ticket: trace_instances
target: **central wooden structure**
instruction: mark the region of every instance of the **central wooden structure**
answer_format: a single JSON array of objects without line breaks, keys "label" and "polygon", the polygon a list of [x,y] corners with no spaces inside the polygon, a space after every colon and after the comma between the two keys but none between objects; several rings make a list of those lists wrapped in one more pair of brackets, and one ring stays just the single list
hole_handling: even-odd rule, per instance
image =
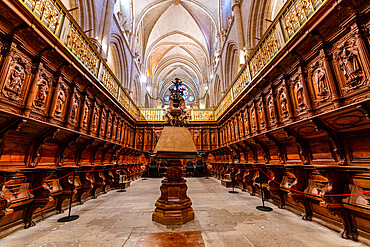
[{"label": "central wooden structure", "polygon": [[187,189],[186,181],[182,176],[182,164],[180,159],[189,158],[196,158],[197,150],[188,129],[184,127],[172,127],[166,126],[163,130],[162,134],[154,151],[156,158],[168,159],[167,168],[167,174],[165,179],[163,179],[161,187],[160,186],[161,195],[155,204],[156,208],[153,213],[152,218],[153,221],[166,225],[174,225],[183,224],[194,219],[194,212],[191,206],[192,202],[186,193]]}]

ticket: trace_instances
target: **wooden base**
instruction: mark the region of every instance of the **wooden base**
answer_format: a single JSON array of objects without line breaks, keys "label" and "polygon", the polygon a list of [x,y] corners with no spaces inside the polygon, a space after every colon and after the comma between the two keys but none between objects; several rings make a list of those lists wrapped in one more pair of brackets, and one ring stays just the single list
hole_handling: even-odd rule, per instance
[{"label": "wooden base", "polygon": [[192,204],[190,198],[186,194],[187,187],[186,181],[182,176],[182,168],[180,160],[169,160],[167,167],[167,177],[163,180],[160,188],[161,192],[161,196],[160,196],[155,204],[156,208],[153,213],[152,220],[161,224],[168,225],[174,225],[183,224],[194,219],[194,212],[191,206]]}]

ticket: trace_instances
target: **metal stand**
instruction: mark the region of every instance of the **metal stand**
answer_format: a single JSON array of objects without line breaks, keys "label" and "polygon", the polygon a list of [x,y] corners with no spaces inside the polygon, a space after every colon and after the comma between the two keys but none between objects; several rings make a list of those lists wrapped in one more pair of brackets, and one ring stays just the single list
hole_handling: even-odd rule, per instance
[{"label": "metal stand", "polygon": [[[126,192],[125,188],[125,184],[123,179],[123,175],[122,177],[122,182],[120,188],[121,186],[120,190],[116,191],[119,192]],[[123,174],[123,170],[121,167],[121,174]]]},{"label": "metal stand", "polygon": [[73,176],[71,190],[70,201],[69,208],[69,212],[67,217],[63,217],[57,220],[57,222],[67,222],[75,220],[79,218],[79,215],[72,215],[71,217],[71,210],[72,204],[73,194],[75,187],[74,183],[75,181],[75,171],[73,171]]},{"label": "metal stand", "polygon": [[260,184],[261,194],[262,202],[262,206],[258,206],[255,208],[261,211],[271,211],[274,210],[270,207],[265,206],[264,201],[264,194],[262,186],[262,180],[260,176]]},{"label": "metal stand", "polygon": [[233,181],[232,182],[232,188],[233,190],[228,192],[230,193],[234,193],[235,194],[240,192],[234,190],[235,187],[235,185]]}]

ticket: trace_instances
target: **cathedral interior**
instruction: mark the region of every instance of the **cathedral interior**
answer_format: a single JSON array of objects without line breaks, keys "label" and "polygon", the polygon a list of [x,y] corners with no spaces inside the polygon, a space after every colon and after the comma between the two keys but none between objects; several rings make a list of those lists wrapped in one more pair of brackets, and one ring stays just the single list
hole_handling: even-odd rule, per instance
[{"label": "cathedral interior", "polygon": [[[370,244],[370,2],[366,0],[33,0],[0,0],[0,246],[271,246],[366,246]],[[65,222],[56,222],[64,216]]]}]

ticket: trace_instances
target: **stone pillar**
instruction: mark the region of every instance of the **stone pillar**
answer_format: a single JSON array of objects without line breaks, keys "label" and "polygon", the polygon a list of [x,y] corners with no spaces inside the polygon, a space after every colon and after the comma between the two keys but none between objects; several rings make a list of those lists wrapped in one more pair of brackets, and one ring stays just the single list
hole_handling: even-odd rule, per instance
[{"label": "stone pillar", "polygon": [[243,49],[245,45],[244,38],[244,34],[242,21],[240,5],[240,1],[238,0],[233,0],[233,4],[232,9],[234,13],[235,22],[236,26],[238,42],[239,54],[241,54],[241,52],[244,52]]},{"label": "stone pillar", "polygon": [[107,59],[108,55],[110,40],[112,25],[113,20],[114,8],[115,0],[107,0],[107,3],[106,8],[104,21],[103,25],[104,25],[103,29],[102,38],[101,45],[102,43],[102,49],[101,53],[103,57],[103,58]]}]

